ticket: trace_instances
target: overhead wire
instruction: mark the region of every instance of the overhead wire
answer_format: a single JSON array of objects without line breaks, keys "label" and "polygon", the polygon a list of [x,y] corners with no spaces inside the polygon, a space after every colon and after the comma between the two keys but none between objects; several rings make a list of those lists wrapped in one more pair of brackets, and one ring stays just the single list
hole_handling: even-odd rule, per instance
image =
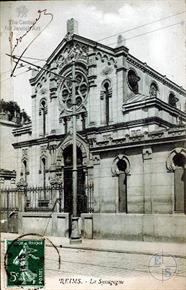
[{"label": "overhead wire", "polygon": [[[166,29],[170,27],[171,27],[181,24],[181,25],[184,24],[184,21],[180,21],[182,22],[179,22],[169,25],[159,28],[149,31],[139,34],[136,35],[128,38],[125,38],[125,40],[129,40],[139,37],[155,32]],[[117,44],[117,42],[113,42],[113,43],[106,44],[107,46]]]},{"label": "overhead wire", "polygon": [[[28,69],[27,70],[17,74],[14,76],[13,77],[16,77],[25,73],[29,72],[29,71],[33,69],[30,67],[27,66],[29,65],[23,65],[21,62],[19,67],[16,68],[19,69],[23,68],[26,67],[24,68],[28,67]],[[9,78],[4,79],[3,78],[0,82],[6,81],[10,79],[12,79],[12,77],[7,77]],[[2,74],[5,73],[3,74],[8,73],[9,73],[13,70],[9,70],[5,72],[2,72]],[[34,64],[39,62],[43,60],[40,59],[37,59],[36,63],[35,61]]]},{"label": "overhead wire", "polygon": [[98,42],[101,41],[111,38],[118,35],[119,34],[123,34],[137,29],[153,24],[161,21],[166,19],[174,17],[178,15],[184,14],[186,11],[182,11],[184,12],[181,12],[168,16],[161,18],[157,20],[152,21],[138,26],[136,26],[132,28],[125,30],[121,32],[116,33],[101,39],[97,40]]},{"label": "overhead wire", "polygon": [[[127,32],[138,29],[139,28],[156,23],[163,20],[179,15],[185,13],[185,11],[165,17],[148,23],[138,26],[135,27],[124,31],[104,38],[98,41],[108,39],[119,34]],[[162,30],[167,29],[174,26],[184,24],[184,21],[180,21],[182,22],[179,22],[172,24],[159,28],[142,33],[136,35],[131,37],[126,38],[125,40],[131,40],[136,38],[141,37],[148,34]],[[30,59],[40,61],[45,61],[46,63],[46,59],[41,59],[33,57],[25,56],[24,56],[21,58],[22,62],[27,62],[23,60],[26,59]],[[41,67],[42,66],[37,66],[36,65],[37,69],[44,70],[46,71],[46,69]],[[15,77],[19,75],[27,72],[31,70],[30,69],[14,76]],[[105,44],[108,46],[116,44],[118,42],[112,42],[114,43]],[[21,64],[21,66],[17,68],[20,68],[27,66],[22,64]],[[61,78],[66,79],[68,79],[64,77],[59,75]],[[30,63],[28,64],[34,66],[34,63]],[[9,78],[5,79],[0,81],[3,81],[8,80]],[[53,73],[52,71],[49,72]],[[35,63],[37,63],[36,61]]]}]

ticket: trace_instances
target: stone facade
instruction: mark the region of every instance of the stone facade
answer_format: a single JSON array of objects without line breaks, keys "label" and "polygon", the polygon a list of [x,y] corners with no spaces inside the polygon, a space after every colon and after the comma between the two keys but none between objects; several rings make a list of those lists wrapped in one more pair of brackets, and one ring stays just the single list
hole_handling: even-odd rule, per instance
[{"label": "stone facade", "polygon": [[[72,143],[72,104],[71,100],[72,88],[72,61],[75,60],[76,89],[77,146],[80,160],[79,165],[82,169],[81,182],[85,189],[91,186],[93,197],[92,210],[90,214],[80,210],[82,218],[82,229],[86,237],[133,238],[143,239],[147,238],[154,239],[182,240],[186,239],[186,232],[179,228],[186,224],[186,200],[185,168],[186,154],[185,148],[186,91],[176,84],[130,54],[128,49],[119,40],[117,48],[111,48],[75,34],[68,33],[48,59],[44,69],[33,73],[30,83],[32,87],[32,124],[14,129],[14,146],[18,155],[17,182],[23,177],[29,186],[38,185],[49,185],[58,181],[67,187],[67,178],[70,150]],[[174,226],[171,231],[171,223],[174,219]],[[164,227],[165,222],[169,230]]]}]

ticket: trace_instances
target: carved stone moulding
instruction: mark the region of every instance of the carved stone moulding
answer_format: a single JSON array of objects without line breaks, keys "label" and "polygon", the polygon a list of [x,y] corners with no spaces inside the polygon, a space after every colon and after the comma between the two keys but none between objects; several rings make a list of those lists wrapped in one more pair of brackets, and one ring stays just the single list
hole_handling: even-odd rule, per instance
[{"label": "carved stone moulding", "polygon": [[125,161],[126,165],[125,173],[128,175],[130,174],[130,162],[127,156],[122,154],[118,154],[114,159],[112,163],[112,164],[111,168],[112,176],[118,176],[120,172],[119,171],[117,164],[119,160],[121,160]]},{"label": "carved stone moulding", "polygon": [[174,162],[174,158],[177,154],[181,154],[183,157],[184,158],[186,159],[186,149],[181,147],[178,147],[174,149],[169,153],[166,163],[166,166],[168,170],[168,171],[172,172],[175,171],[176,167],[175,163]]}]

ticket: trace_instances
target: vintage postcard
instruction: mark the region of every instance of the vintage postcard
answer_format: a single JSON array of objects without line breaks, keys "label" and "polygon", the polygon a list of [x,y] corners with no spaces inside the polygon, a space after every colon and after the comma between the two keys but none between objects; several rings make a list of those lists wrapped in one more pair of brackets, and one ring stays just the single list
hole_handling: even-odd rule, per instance
[{"label": "vintage postcard", "polygon": [[0,114],[0,193],[1,227],[1,289],[90,290],[158,290],[186,290],[186,93],[186,0],[62,0],[58,1],[0,1],[1,25],[1,65],[0,69],[1,83]]}]

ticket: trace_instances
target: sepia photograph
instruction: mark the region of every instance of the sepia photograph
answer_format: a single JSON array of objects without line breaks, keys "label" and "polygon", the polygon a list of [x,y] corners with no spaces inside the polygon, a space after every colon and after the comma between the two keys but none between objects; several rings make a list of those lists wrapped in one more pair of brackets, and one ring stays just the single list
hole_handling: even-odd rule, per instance
[{"label": "sepia photograph", "polygon": [[1,32],[0,37],[1,57],[0,68],[0,199],[1,271],[1,289],[90,290],[186,290],[186,0],[71,0],[45,1],[0,1]]}]

